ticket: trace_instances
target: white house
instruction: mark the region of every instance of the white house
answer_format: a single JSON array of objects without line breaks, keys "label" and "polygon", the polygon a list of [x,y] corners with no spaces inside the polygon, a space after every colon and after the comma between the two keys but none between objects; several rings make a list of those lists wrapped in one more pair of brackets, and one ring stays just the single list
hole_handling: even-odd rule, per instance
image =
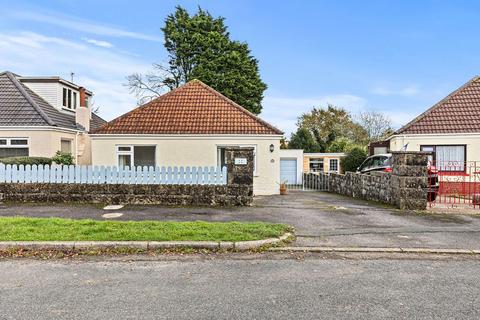
[{"label": "white house", "polygon": [[259,195],[279,194],[280,162],[279,151],[282,132],[200,81],[194,80],[105,124],[92,133],[92,165],[131,166],[223,166],[225,162],[225,146],[253,147],[255,153],[254,176],[254,194]]},{"label": "white house", "polygon": [[23,77],[11,72],[6,71],[0,73],[0,158],[19,156],[30,156],[53,157],[57,151],[71,152],[78,164],[91,164],[91,155],[89,133],[90,129],[95,129],[106,122],[92,112],[88,102],[92,95],[91,92],[77,85],[57,77]]},{"label": "white house", "polygon": [[389,148],[393,151],[405,150],[420,151],[433,151],[433,159],[438,165],[463,163],[467,161],[480,161],[480,77],[475,77],[449,95],[396,132],[389,140]]}]

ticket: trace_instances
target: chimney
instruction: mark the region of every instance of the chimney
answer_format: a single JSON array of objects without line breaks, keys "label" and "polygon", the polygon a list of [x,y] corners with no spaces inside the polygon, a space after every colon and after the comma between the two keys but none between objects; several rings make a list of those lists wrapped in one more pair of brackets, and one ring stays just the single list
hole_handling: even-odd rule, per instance
[{"label": "chimney", "polygon": [[91,110],[87,105],[86,100],[86,95],[85,88],[81,87],[79,89],[79,93],[80,103],[78,108],[76,108],[76,124],[81,127],[86,131],[88,132],[90,130],[90,126]]}]

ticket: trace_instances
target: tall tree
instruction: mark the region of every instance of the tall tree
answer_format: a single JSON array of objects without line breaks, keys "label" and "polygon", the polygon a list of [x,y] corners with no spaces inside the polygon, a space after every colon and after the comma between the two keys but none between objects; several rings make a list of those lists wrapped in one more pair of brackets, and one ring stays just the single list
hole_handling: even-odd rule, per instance
[{"label": "tall tree", "polygon": [[368,142],[368,134],[361,126],[353,121],[351,115],[344,109],[328,105],[328,108],[313,108],[310,112],[302,114],[299,118],[297,125],[302,128],[305,128],[311,132],[315,138],[322,151],[327,150],[330,144],[337,139],[344,137],[346,138],[355,144],[366,145]]},{"label": "tall tree", "polygon": [[173,14],[168,16],[162,29],[165,39],[165,46],[169,57],[167,65],[155,64],[153,72],[147,75],[133,74],[128,77],[128,88],[140,98],[152,98],[161,94],[167,89],[173,89],[193,79],[199,79],[255,114],[259,114],[262,109],[263,94],[267,87],[260,77],[258,64],[258,60],[253,57],[247,44],[242,42],[232,41],[223,17],[214,18],[210,13],[200,8],[192,17],[184,8],[178,6]]},{"label": "tall tree", "polygon": [[367,111],[359,114],[358,117],[357,122],[364,128],[368,135],[369,141],[370,142],[381,140],[393,132],[391,119],[386,115],[382,113],[374,111]]},{"label": "tall tree", "polygon": [[290,140],[288,144],[288,149],[302,149],[306,152],[321,152],[320,148],[313,137],[309,130],[305,128],[298,128],[297,132],[293,133]]}]

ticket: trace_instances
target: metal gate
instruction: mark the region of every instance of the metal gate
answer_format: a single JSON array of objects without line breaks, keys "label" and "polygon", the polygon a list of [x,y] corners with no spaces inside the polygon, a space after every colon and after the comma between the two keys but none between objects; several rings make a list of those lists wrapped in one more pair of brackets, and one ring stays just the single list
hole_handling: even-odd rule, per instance
[{"label": "metal gate", "polygon": [[[475,209],[480,208],[480,162],[472,161],[465,162],[453,161],[447,161],[443,162],[438,162],[430,166],[429,172],[428,199],[430,207],[460,208],[468,208]],[[438,181],[434,178],[438,174]]]},{"label": "metal gate", "polygon": [[329,174],[325,173],[303,173],[301,182],[297,184],[287,184],[287,189],[291,190],[312,191],[329,191]]}]

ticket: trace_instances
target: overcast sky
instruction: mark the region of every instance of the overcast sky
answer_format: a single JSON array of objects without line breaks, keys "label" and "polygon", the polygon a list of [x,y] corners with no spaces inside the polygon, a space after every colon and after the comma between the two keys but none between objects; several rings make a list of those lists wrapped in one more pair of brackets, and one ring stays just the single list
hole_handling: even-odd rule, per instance
[{"label": "overcast sky", "polygon": [[297,117],[314,106],[324,106],[329,103],[345,108],[355,113],[365,110],[376,110],[388,113],[396,127],[404,124],[480,72],[480,50],[479,31],[480,1],[285,1],[204,1],[87,1],[12,1],[0,0],[2,15],[0,22],[0,71],[7,70],[23,75],[58,75],[69,80],[71,71],[75,72],[75,82],[86,87],[94,92],[96,105],[100,107],[100,115],[109,120],[135,107],[136,100],[123,85],[126,76],[134,72],[147,72],[153,63],[167,61],[160,29],[166,16],[179,4],[193,12],[199,5],[216,16],[224,16],[233,39],[247,42],[260,63],[261,75],[269,87],[265,95],[262,117],[283,130],[289,135],[294,130]]}]

